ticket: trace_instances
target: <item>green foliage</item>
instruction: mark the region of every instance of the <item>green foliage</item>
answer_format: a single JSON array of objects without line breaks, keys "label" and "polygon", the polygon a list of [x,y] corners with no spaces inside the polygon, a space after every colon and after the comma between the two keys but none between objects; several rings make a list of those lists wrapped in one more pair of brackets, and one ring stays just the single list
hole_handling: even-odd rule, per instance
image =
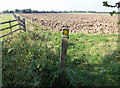
[{"label": "green foliage", "polygon": [[4,10],[3,13],[9,13],[9,10]]},{"label": "green foliage", "polygon": [[109,7],[115,7],[120,8],[120,2],[117,3],[113,6],[114,5],[109,5],[107,1],[104,1],[103,4],[103,6]]},{"label": "green foliage", "polygon": [[[120,2],[117,3],[113,6],[114,5],[109,5],[107,1],[104,1],[103,4],[103,6],[109,7],[117,7],[119,10],[120,6]],[[112,11],[114,12],[110,12],[110,15],[113,16],[113,14],[120,14],[120,12]],[[117,23],[120,24],[120,22]]]},{"label": "green foliage", "polygon": [[[104,1],[103,4],[103,6],[107,7],[111,7],[111,8],[115,7],[120,8],[120,2],[116,3],[113,7],[113,5],[109,5],[107,1]],[[115,11],[111,12],[110,11],[110,15],[113,16],[113,14],[119,14]]]},{"label": "green foliage", "polygon": [[[41,27],[36,28],[38,27],[34,23],[35,29],[34,31],[28,31],[25,33],[20,34],[15,36],[12,42],[3,42],[2,56],[3,62],[3,85],[6,86],[39,86],[43,87],[50,86],[57,86],[74,87],[78,88],[82,85],[83,86],[118,86],[120,81],[119,79],[120,75],[119,69],[120,65],[120,51],[116,48],[118,39],[116,34],[102,35],[96,35],[74,34],[70,34],[68,44],[67,56],[66,63],[66,67],[63,73],[63,70],[60,70],[59,66],[59,62],[61,46],[61,33],[52,32]],[[60,74],[63,74],[63,80],[62,82],[58,81],[60,80]]]},{"label": "green foliage", "polygon": [[107,1],[104,1],[103,4],[103,6],[112,7],[116,7],[117,3],[115,6],[111,5],[109,5]]},{"label": "green foliage", "polygon": [[117,13],[118,12],[114,11],[109,13],[111,14],[109,15],[114,16],[112,15]]},{"label": "green foliage", "polygon": [[[3,85],[16,86],[22,85],[31,86],[38,85],[36,86],[48,85],[47,80],[49,78],[50,74],[57,70],[58,68],[56,63],[53,63],[58,61],[55,59],[59,57],[53,54],[55,53],[50,52],[48,48],[46,47],[44,42],[41,41],[45,41],[44,35],[44,37],[38,38],[41,36],[36,34],[38,33],[33,32],[29,32],[27,33],[23,33],[20,35],[16,36],[16,38],[13,43],[12,41],[10,45],[9,43],[9,46],[3,48],[3,75],[4,73],[3,80]],[[19,41],[15,41],[17,40],[18,37],[19,39]],[[38,39],[38,41],[37,42],[34,40]],[[31,36],[33,37],[28,37]],[[7,76],[7,81],[6,79]],[[42,40],[43,38],[44,40]],[[30,41],[27,41],[28,40]],[[47,50],[49,51],[46,51]],[[50,53],[47,53],[48,52]]]},{"label": "green foliage", "polygon": [[[10,44],[7,42],[3,42],[3,50],[2,48],[3,56],[3,85],[6,86],[19,86],[23,85],[30,86],[52,86],[57,85],[55,86],[60,86],[60,84],[58,85],[55,84],[59,83],[59,74],[62,73],[59,69],[59,59],[60,45],[61,36],[59,39],[56,37],[54,37],[62,34],[58,33],[59,34],[49,32],[49,33],[46,32],[41,30],[37,30],[33,32],[31,31],[26,32],[28,33],[23,33],[15,36],[14,40],[10,42]],[[66,84],[66,82],[61,84],[61,85],[65,85],[70,84],[68,85],[74,86],[75,85],[70,78],[71,74],[69,73],[70,74],[69,77],[66,73],[65,79],[68,80]],[[68,67],[67,71],[71,70]],[[49,35],[51,35],[50,37],[46,37]],[[56,46],[53,45],[56,43]],[[51,42],[52,40],[53,42],[53,43]],[[48,45],[48,46],[46,45],[47,43]],[[42,33],[40,32],[42,31]],[[19,37],[19,41],[18,39]],[[57,39],[57,43],[56,41]],[[73,77],[72,79],[74,79]]]},{"label": "green foliage", "polygon": [[38,31],[38,28],[34,28],[34,31]]},{"label": "green foliage", "polygon": [[25,13],[31,13],[32,12],[31,9],[23,9],[22,12]]}]

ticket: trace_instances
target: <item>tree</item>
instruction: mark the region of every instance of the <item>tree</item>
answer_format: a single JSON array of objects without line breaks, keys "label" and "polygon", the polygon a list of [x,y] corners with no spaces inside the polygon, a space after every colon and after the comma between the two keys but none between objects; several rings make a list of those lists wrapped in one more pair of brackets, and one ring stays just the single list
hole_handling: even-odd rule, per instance
[{"label": "tree", "polygon": [[32,12],[31,9],[23,9],[22,12],[25,13],[31,13]]},{"label": "tree", "polygon": [[10,11],[9,13],[14,13],[14,11]]},{"label": "tree", "polygon": [[9,10],[4,10],[3,13],[9,13]]},{"label": "tree", "polygon": [[[120,2],[115,3],[115,5],[109,5],[107,1],[104,1],[103,4],[103,6],[107,7],[111,7],[112,8],[117,7],[119,10],[120,6]],[[114,12],[110,12],[111,17],[113,14],[120,14],[120,12],[112,11]]]},{"label": "tree", "polygon": [[22,13],[22,11],[18,9],[15,9],[15,13]]}]

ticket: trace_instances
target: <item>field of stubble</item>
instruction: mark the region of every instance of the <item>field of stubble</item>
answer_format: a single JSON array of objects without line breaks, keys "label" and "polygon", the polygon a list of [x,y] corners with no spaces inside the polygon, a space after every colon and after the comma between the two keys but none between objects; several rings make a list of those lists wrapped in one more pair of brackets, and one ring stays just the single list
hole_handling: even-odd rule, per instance
[{"label": "field of stubble", "polygon": [[79,14],[71,13],[42,13],[38,14],[19,14],[22,16],[26,18],[30,19],[34,22],[37,22],[39,25],[44,27],[50,29],[57,31],[61,31],[61,27],[66,25],[70,27],[70,32],[73,33],[73,32],[76,33],[80,33],[89,34],[87,33],[96,34],[110,34],[112,33],[117,34],[118,32],[118,27],[117,23],[118,19],[116,15],[112,16],[111,16],[108,14],[81,14],[77,13]]}]

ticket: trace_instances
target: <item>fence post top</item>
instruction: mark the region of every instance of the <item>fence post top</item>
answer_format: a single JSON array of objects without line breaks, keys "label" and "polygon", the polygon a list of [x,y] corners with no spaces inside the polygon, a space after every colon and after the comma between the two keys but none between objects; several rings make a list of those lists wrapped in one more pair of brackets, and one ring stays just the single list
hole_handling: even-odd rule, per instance
[{"label": "fence post top", "polygon": [[63,31],[65,29],[69,29],[69,27],[67,26],[62,26]]},{"label": "fence post top", "polygon": [[11,20],[9,20],[9,23],[11,23]]},{"label": "fence post top", "polygon": [[63,34],[62,32],[63,37],[69,38],[69,27],[67,26],[62,26]]}]

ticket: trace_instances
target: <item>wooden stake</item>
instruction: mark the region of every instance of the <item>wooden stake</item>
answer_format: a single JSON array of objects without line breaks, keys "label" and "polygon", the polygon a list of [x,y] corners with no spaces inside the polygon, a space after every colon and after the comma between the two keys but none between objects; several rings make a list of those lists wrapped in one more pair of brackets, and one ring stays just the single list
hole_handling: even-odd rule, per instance
[{"label": "wooden stake", "polygon": [[25,33],[26,31],[25,21],[25,17],[23,20],[24,28]]},{"label": "wooden stake", "polygon": [[19,28],[20,31],[18,32],[21,33],[21,27],[20,20],[20,16],[16,17],[18,18]]},{"label": "wooden stake", "polygon": [[66,55],[67,51],[67,44],[69,37],[69,31],[68,27],[62,27],[63,32],[62,39],[61,51],[60,60],[60,67],[61,69],[65,68]]},{"label": "wooden stake", "polygon": [[59,79],[59,85],[64,85],[65,79],[66,78],[65,73],[65,68],[66,60],[67,48],[67,44],[69,37],[69,31],[68,27],[62,27],[63,32],[62,39],[61,49],[60,60],[60,69],[61,73],[60,73],[59,77],[58,81]]},{"label": "wooden stake", "polygon": [[11,24],[11,20],[9,20],[10,29],[11,33],[11,37],[13,40],[12,29]]}]

